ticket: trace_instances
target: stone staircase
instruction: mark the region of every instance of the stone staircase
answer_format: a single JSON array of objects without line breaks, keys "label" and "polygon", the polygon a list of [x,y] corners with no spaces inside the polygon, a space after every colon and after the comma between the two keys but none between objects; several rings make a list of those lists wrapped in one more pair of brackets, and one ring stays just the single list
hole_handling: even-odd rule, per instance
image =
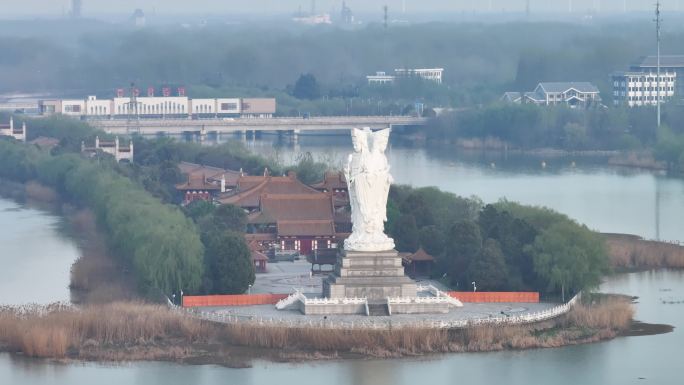
[{"label": "stone staircase", "polygon": [[369,303],[368,306],[368,316],[388,316],[390,315],[388,309],[388,308],[386,303]]}]

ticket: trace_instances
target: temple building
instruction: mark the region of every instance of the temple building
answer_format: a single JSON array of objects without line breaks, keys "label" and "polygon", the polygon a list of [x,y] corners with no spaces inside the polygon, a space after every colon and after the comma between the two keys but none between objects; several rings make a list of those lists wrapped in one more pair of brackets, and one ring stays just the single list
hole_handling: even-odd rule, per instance
[{"label": "temple building", "polygon": [[406,272],[411,278],[422,277],[429,277],[436,259],[431,255],[427,253],[424,249],[421,248],[414,253],[400,253],[402,260],[402,264],[405,268]]},{"label": "temple building", "polygon": [[333,171],[335,172],[326,172],[324,176],[324,180],[320,182],[310,185],[315,189],[322,192],[332,193],[335,200],[335,207],[348,206],[349,204],[349,200],[347,183],[343,172]]},{"label": "temple building", "polygon": [[226,193],[221,195],[217,200],[222,204],[231,204],[242,208],[251,213],[259,210],[260,206],[260,199],[263,194],[320,194],[320,192],[298,180],[295,173],[291,172],[286,176],[271,176],[268,170],[264,170],[264,174],[260,176],[252,176],[242,175],[237,179],[235,189]]},{"label": "temple building", "polygon": [[128,146],[121,146],[118,136],[116,137],[114,141],[104,141],[100,140],[99,136],[96,136],[94,147],[87,147],[83,141],[81,145],[81,152],[85,154],[95,155],[100,151],[114,156],[117,162],[124,160],[131,162],[133,161],[134,153],[134,147],[133,142],[131,139]]},{"label": "temple building", "polygon": [[[273,249],[281,251],[290,251],[309,256],[316,250],[335,248],[339,239],[349,234],[351,228],[349,215],[341,213],[344,209],[335,206],[336,199],[333,191],[324,192],[303,183],[297,179],[295,173],[291,172],[286,176],[271,176],[266,169],[263,176],[242,176],[238,178],[235,190],[220,195],[218,201],[223,204],[230,204],[243,208],[248,214],[248,228],[246,237],[249,242],[258,244],[264,250]],[[338,226],[342,231],[338,233]]]},{"label": "temple building", "polygon": [[25,142],[26,140],[26,125],[24,121],[20,127],[15,127],[14,123],[13,118],[10,118],[9,124],[0,124],[0,136],[5,136],[12,137],[17,140]]},{"label": "temple building", "polygon": [[181,196],[182,204],[185,205],[197,200],[202,200],[211,202],[219,196],[236,188],[238,179],[245,174],[241,171],[236,171],[186,162],[181,162],[178,166],[182,174],[186,176],[187,180],[174,186]]}]

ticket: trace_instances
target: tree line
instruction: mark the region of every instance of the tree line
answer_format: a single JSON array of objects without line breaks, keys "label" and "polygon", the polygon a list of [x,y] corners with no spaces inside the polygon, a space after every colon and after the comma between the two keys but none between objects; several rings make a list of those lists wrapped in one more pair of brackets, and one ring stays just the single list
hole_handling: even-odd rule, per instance
[{"label": "tree line", "polygon": [[[487,104],[506,91],[529,91],[540,81],[590,81],[598,86],[607,105],[611,103],[612,90],[608,75],[614,70],[626,70],[630,63],[640,56],[652,53],[652,26],[649,20],[605,21],[587,23],[537,22],[473,23],[417,23],[386,28],[373,24],[351,30],[341,29],[334,26],[298,27],[273,24],[214,25],[207,28],[190,29],[169,25],[136,30],[124,30],[118,25],[94,22],[85,23],[33,21],[23,21],[2,27],[3,36],[0,40],[0,92],[57,90],[77,96],[85,89],[102,97],[112,96],[115,88],[126,87],[132,80],[141,87],[186,86],[191,97],[244,96],[274,96],[281,100],[280,114],[340,112],[365,113],[405,106],[417,99],[439,106],[463,107]],[[365,76],[380,71],[392,72],[395,68],[445,68],[444,86],[434,87],[429,84],[398,84],[394,87],[374,88],[366,86]],[[662,36],[662,52],[681,53],[684,30],[674,23]],[[289,92],[301,74],[311,74],[319,81],[318,91],[307,94]]]},{"label": "tree line", "polygon": [[109,247],[113,254],[119,258],[121,263],[131,269],[143,293],[153,293],[158,290],[167,295],[174,291],[183,290],[190,292],[199,290],[204,270],[203,261],[204,249],[195,225],[177,207],[165,204],[154,198],[140,186],[116,171],[112,160],[105,158],[89,160],[75,154],[51,155],[32,146],[1,140],[0,145],[0,176],[20,181],[37,180],[56,189],[62,196],[92,209],[96,215],[98,224],[106,235]]},{"label": "tree line", "polygon": [[656,127],[656,107],[627,108],[613,108],[575,109],[563,106],[538,106],[530,104],[494,104],[485,107],[447,114],[432,120],[425,129],[426,138],[432,142],[445,143],[453,142],[459,139],[479,139],[496,138],[506,143],[512,148],[531,149],[538,148],[557,148],[569,150],[603,150],[652,151],[656,158],[667,162],[673,168],[684,170],[684,106],[669,104],[662,105],[662,127]]},{"label": "tree line", "polygon": [[394,238],[398,251],[414,252],[420,247],[438,259],[433,273],[435,278],[443,278],[447,284],[459,290],[472,290],[471,283],[475,282],[478,290],[493,291],[517,291],[536,290],[548,295],[565,297],[566,294],[597,286],[602,276],[608,272],[608,259],[603,239],[599,235],[565,216],[546,208],[532,207],[506,201],[485,205],[476,198],[464,198],[432,188],[413,188],[406,186],[393,186],[390,193],[386,230]]}]

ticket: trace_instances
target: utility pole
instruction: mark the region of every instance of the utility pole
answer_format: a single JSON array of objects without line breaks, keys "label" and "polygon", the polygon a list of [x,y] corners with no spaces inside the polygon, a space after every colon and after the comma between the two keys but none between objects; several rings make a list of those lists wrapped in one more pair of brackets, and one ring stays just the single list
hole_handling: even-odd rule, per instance
[{"label": "utility pole", "polygon": [[383,6],[384,16],[384,28],[387,29],[388,25],[388,6],[386,5]]},{"label": "utility pole", "polygon": [[661,23],[660,8],[660,4],[659,0],[658,0],[656,4],[656,10],[655,12],[656,16],[655,23],[656,21],[657,44],[657,77],[656,81],[657,85],[657,98],[656,102],[657,110],[657,127],[660,127],[661,123],[661,87],[660,64],[660,57]]},{"label": "utility pole", "polygon": [[[140,132],[139,123],[138,105],[137,98],[137,90],[134,82],[131,82],[129,109],[129,124],[127,128],[129,132],[133,132],[138,133]],[[132,124],[130,118],[131,112],[133,115]]]}]

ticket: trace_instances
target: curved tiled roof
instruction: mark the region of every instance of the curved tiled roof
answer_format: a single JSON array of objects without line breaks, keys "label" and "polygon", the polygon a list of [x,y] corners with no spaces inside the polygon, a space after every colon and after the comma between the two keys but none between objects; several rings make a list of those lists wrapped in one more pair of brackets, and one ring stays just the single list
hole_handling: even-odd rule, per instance
[{"label": "curved tiled roof", "polygon": [[291,175],[282,177],[272,176],[243,176],[238,179],[237,184],[237,192],[222,197],[218,200],[223,204],[231,204],[242,207],[258,207],[260,204],[260,199],[263,194],[321,194],[321,192],[300,182],[293,173]]},{"label": "curved tiled roof", "polygon": [[415,253],[406,255],[403,257],[406,261],[410,262],[427,261],[434,261],[434,257],[425,252],[423,248],[419,248]]},{"label": "curved tiled roof", "polygon": [[330,237],[335,236],[334,225],[332,220],[297,220],[295,221],[281,220],[277,222],[278,236],[328,236]]},{"label": "curved tiled roof", "polygon": [[331,196],[327,194],[317,192],[317,194],[263,194],[260,198],[260,212],[249,217],[250,223],[273,223],[285,220],[320,220],[333,221],[334,216]]},{"label": "curved tiled roof", "polygon": [[347,184],[346,179],[343,172],[326,172],[324,176],[324,180],[320,182],[311,185],[314,189],[331,191],[335,189],[347,189]]}]

